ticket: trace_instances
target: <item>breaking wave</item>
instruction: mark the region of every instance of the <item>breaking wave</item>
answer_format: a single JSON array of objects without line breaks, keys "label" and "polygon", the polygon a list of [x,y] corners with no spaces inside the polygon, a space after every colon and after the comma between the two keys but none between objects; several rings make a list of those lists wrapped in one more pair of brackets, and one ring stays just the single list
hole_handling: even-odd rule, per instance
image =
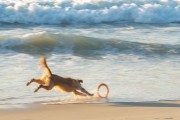
[{"label": "breaking wave", "polygon": [[28,54],[36,54],[38,55],[51,53],[58,54],[67,54],[65,53],[71,54],[88,56],[89,55],[95,55],[116,54],[131,54],[154,55],[176,55],[180,54],[180,46],[179,44],[175,45],[166,44],[152,43],[142,43],[138,42],[126,41],[115,39],[103,39],[88,37],[75,35],[63,34],[53,34],[45,32],[41,32],[43,33],[28,34],[18,37],[19,36],[13,37],[1,37],[0,40],[0,48],[1,52],[4,51],[11,51]]},{"label": "breaking wave", "polygon": [[23,0],[18,0],[14,1],[10,0],[4,0],[0,2],[0,23],[9,23],[32,24],[64,24],[62,23],[71,24],[78,24],[76,23],[84,24],[88,24],[101,23],[108,22],[108,23],[125,21],[129,22],[148,23],[161,23],[180,22],[180,0],[27,0],[29,1]]}]

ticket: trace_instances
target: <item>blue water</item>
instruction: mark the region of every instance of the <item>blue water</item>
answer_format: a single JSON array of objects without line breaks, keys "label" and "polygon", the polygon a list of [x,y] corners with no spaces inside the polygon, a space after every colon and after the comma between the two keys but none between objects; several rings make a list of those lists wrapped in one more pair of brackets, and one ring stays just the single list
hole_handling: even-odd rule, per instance
[{"label": "blue water", "polygon": [[[0,95],[0,108],[17,107],[34,102],[43,103],[68,103],[81,102],[85,103],[90,102],[135,102],[148,101],[171,100],[180,100],[180,94],[177,93],[180,91],[180,36],[180,1],[176,0],[172,1],[164,0],[143,1],[129,0],[128,1],[114,0],[108,1],[104,0],[92,1],[94,0],[70,1],[44,0],[40,2],[35,0],[25,1],[7,1],[0,1],[0,66],[1,70],[0,75]],[[95,94],[97,85],[102,82],[108,84],[110,91],[108,100],[104,100],[95,98],[75,98],[70,94],[63,94],[56,90],[46,91],[42,89],[37,93],[33,93],[34,89],[38,86],[34,83],[27,87],[26,84],[30,79],[41,76],[43,71],[39,66],[39,58],[43,55],[45,55],[52,72],[64,77],[70,77],[84,80],[83,87]]]}]

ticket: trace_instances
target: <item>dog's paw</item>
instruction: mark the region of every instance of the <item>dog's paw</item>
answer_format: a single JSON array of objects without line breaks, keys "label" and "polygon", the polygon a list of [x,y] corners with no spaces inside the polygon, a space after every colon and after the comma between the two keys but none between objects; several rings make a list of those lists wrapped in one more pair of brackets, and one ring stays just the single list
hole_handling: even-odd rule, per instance
[{"label": "dog's paw", "polygon": [[38,88],[37,87],[34,91],[34,93],[38,91],[43,85],[39,85]]},{"label": "dog's paw", "polygon": [[30,82],[29,82],[25,85],[28,86],[30,85]]},{"label": "dog's paw", "polygon": [[37,89],[33,91],[35,92],[33,93],[35,93],[39,90]]}]

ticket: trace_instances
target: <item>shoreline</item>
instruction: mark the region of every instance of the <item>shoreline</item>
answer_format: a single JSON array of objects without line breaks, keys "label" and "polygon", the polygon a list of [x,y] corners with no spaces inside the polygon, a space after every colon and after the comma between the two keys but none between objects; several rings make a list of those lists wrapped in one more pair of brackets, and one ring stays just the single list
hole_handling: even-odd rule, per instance
[{"label": "shoreline", "polygon": [[73,120],[71,119],[77,120],[81,119],[88,120],[157,120],[165,120],[170,119],[175,120],[179,120],[180,118],[179,109],[180,111],[180,101],[161,101],[159,102],[127,102],[105,103],[85,103],[63,104],[53,104],[49,105],[35,104],[28,106],[28,108],[9,109],[3,110],[5,109],[0,109],[0,120],[7,120],[11,119],[16,120],[50,120],[48,119],[55,120],[63,119],[66,120]]}]

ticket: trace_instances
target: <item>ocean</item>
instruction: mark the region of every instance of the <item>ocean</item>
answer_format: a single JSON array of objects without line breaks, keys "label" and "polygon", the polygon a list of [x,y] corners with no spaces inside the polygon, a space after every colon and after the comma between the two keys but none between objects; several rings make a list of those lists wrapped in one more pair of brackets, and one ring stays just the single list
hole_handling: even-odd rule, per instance
[{"label": "ocean", "polygon": [[[52,104],[85,103],[124,102],[139,102],[150,101],[173,100],[180,100],[180,90],[180,4],[180,0],[0,0],[0,69],[0,108],[6,108],[23,107],[31,103]],[[70,94],[63,94],[56,90],[46,91],[41,89],[36,93],[32,93],[37,86],[36,82],[27,87],[26,84],[30,79],[40,77],[43,71],[39,65],[39,60],[41,56],[46,56],[48,64],[54,74],[57,74],[63,77],[69,77],[83,80],[83,87],[92,93],[96,93],[96,87],[101,83],[106,83],[109,87],[110,91],[108,99],[99,99],[95,97],[75,98]]]}]

